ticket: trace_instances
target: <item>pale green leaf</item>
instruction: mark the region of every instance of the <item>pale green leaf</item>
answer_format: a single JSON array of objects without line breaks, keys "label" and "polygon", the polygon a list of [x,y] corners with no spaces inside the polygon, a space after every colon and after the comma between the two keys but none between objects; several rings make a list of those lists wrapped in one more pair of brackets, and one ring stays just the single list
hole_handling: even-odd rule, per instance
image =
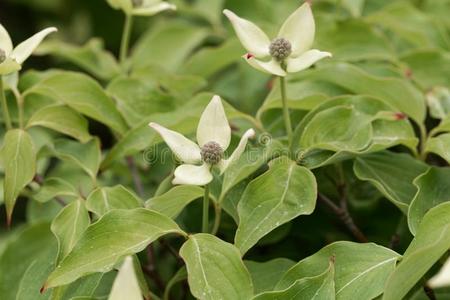
[{"label": "pale green leaf", "polygon": [[439,259],[443,254],[447,252],[450,247],[450,201],[439,205],[431,209],[424,217],[418,228],[417,232],[414,239],[405,252],[402,260],[389,279],[386,283],[383,300],[395,300],[402,299],[409,291]]},{"label": "pale green leaf", "polygon": [[417,187],[418,191],[411,203],[408,212],[408,223],[410,231],[415,235],[426,212],[432,208],[444,202],[450,202],[450,168],[443,168],[431,167],[414,181],[414,185]]},{"label": "pale green leaf", "polygon": [[335,281],[336,299],[348,300],[347,299],[369,300],[378,296],[383,292],[384,286],[389,276],[394,269],[397,261],[400,256],[392,250],[382,247],[372,243],[362,244],[344,241],[330,244],[311,256],[304,259],[294,266],[285,274],[276,287],[278,289],[284,289],[289,287],[298,280],[304,278],[317,276],[322,273],[328,268],[330,257],[335,256]]},{"label": "pale green leaf", "polygon": [[273,290],[277,283],[288,269],[295,265],[295,262],[291,260],[283,258],[277,258],[272,260],[264,262],[248,261],[244,261],[245,264],[251,275],[254,287],[255,294]]},{"label": "pale green leaf", "polygon": [[391,201],[401,210],[406,214],[409,206],[417,191],[417,187],[413,185],[414,179],[427,170],[427,166],[420,161],[415,159],[409,155],[385,151],[367,155],[356,158],[354,165],[354,171],[356,176],[361,180],[366,180],[372,183],[385,197]]},{"label": "pale green leaf", "polygon": [[440,156],[446,160],[448,162],[450,162],[450,133],[446,133],[440,135],[436,137],[431,138],[427,140],[425,150],[427,152],[434,153]]},{"label": "pale green leaf", "polygon": [[58,257],[57,261],[59,261],[65,257],[73,248],[91,222],[83,199],[79,199],[72,202],[63,208],[53,221],[51,225],[51,230],[57,239],[58,241]]},{"label": "pale green leaf", "polygon": [[253,287],[249,273],[241,259],[239,251],[236,247],[231,244],[227,243],[212,235],[206,234],[196,234],[190,236],[180,249],[180,254],[186,264],[188,273],[188,281],[192,293],[197,299],[207,300],[224,299],[222,300],[250,299],[253,295]]},{"label": "pale green leaf", "polygon": [[75,197],[79,197],[79,193],[75,187],[70,183],[59,177],[47,177],[39,189],[32,197],[35,200],[42,203],[49,201],[57,196]]},{"label": "pale green leaf", "polygon": [[55,72],[48,77],[38,83],[24,93],[24,97],[29,94],[40,94],[54,99],[67,105],[77,111],[108,126],[122,135],[127,129],[126,123],[117,109],[113,100],[105,93],[100,85],[93,79],[83,74],[74,72],[61,71]]},{"label": "pale green leaf", "polygon": [[142,200],[133,193],[121,185],[118,185],[113,187],[100,187],[94,190],[88,197],[86,201],[86,208],[90,211],[94,213],[98,216],[101,216],[113,209],[131,209],[135,208],[142,207]]},{"label": "pale green leaf", "polygon": [[79,140],[81,143],[85,143],[92,138],[88,131],[88,123],[86,119],[69,107],[62,105],[56,105],[52,106],[47,106],[36,112],[30,119],[27,124],[27,127],[40,126],[54,130],[72,137]]},{"label": "pale green leaf", "polygon": [[53,287],[70,283],[83,276],[97,272],[106,272],[112,269],[117,262],[124,257],[141,251],[149,244],[163,235],[171,233],[176,233],[182,235],[186,235],[175,222],[169,218],[158,213],[144,208],[139,208],[130,210],[113,210],[107,213],[97,222],[89,226],[73,249],[50,275],[45,285],[46,288]]},{"label": "pale green leaf", "polygon": [[193,201],[203,196],[204,192],[203,188],[197,186],[183,185],[174,187],[165,193],[161,195],[152,198],[146,201],[145,206],[150,209],[157,211],[163,214],[172,218],[176,218],[178,215],[184,208],[186,206]]},{"label": "pale green leaf", "polygon": [[301,215],[311,214],[314,209],[317,195],[317,185],[314,175],[307,169],[298,165],[286,157],[280,157],[270,163],[270,169],[265,173],[254,180],[248,185],[238,205],[239,223],[235,238],[235,243],[243,255],[264,236],[281,225]]},{"label": "pale green leaf", "polygon": [[3,146],[1,150],[1,157],[4,169],[4,200],[6,208],[8,223],[11,221],[12,214],[17,198],[24,187],[30,182],[31,182],[35,174],[36,162],[36,156],[32,139],[28,133],[20,129],[15,129],[7,132],[3,140]]}]

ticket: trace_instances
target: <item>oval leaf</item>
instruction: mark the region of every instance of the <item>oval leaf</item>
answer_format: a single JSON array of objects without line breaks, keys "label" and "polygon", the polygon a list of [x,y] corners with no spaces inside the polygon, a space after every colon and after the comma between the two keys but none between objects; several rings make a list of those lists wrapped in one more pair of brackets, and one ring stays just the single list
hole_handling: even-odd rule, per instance
[{"label": "oval leaf", "polygon": [[135,208],[142,207],[142,201],[132,192],[127,189],[121,185],[118,185],[114,187],[102,187],[98,188],[91,193],[88,197],[86,201],[86,206],[88,210],[95,213],[96,215],[101,216],[113,209],[131,209]]},{"label": "oval leaf", "polygon": [[250,299],[253,295],[253,288],[249,272],[241,260],[239,250],[234,246],[208,234],[197,234],[189,237],[188,241],[184,243],[180,250],[180,254],[186,264],[188,273],[188,281],[192,293],[196,298],[204,300],[211,300],[222,299],[226,300],[245,299]]},{"label": "oval leaf", "polygon": [[239,223],[235,238],[235,243],[243,255],[264,236],[279,226],[292,220],[300,215],[309,214],[314,210],[317,196],[317,185],[314,175],[307,169],[298,165],[284,156],[271,162],[270,169],[265,173],[254,180],[247,186],[238,205]]},{"label": "oval leaf", "polygon": [[72,251],[62,261],[58,266],[50,275],[44,287],[47,288],[68,284],[83,276],[96,272],[106,272],[112,269],[119,259],[124,257],[141,251],[149,244],[163,235],[171,233],[185,234],[174,221],[169,218],[158,213],[144,208],[138,208],[131,210],[113,210],[104,215],[100,220],[88,227]]}]

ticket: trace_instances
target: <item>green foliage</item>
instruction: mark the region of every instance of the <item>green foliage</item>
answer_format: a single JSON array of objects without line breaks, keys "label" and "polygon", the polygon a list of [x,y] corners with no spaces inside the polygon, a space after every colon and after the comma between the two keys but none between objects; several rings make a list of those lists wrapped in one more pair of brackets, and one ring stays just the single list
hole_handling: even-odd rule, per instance
[{"label": "green foliage", "polygon": [[[194,299],[227,300],[300,299],[392,299],[449,299],[449,286],[435,287],[430,283],[448,258],[450,246],[450,40],[450,0],[323,0],[311,1],[316,33],[314,37],[308,7],[295,0],[191,0],[139,1],[123,0],[79,1],[59,0],[29,1],[4,0],[1,6],[0,53],[0,205],[6,223],[0,230],[0,300]],[[199,123],[213,96],[219,94],[229,125],[221,123],[222,109],[216,102],[201,130],[225,149],[224,158],[236,158],[223,173],[224,165],[206,166],[202,171],[212,175],[212,182],[200,186],[175,184],[181,172],[188,179],[200,177],[197,171],[185,172],[185,163],[199,165],[200,150],[178,137],[161,135],[147,125],[152,121],[195,142]],[[258,29],[222,13],[225,8],[258,25],[270,37],[286,37],[306,69],[286,75],[284,83],[272,74],[274,65],[287,72],[293,61],[248,66],[271,60],[266,53],[269,43]],[[47,38],[36,48],[39,36],[10,52],[9,37],[15,42],[51,23],[59,30]],[[327,51],[333,56],[315,61],[316,51]],[[297,11],[279,35],[276,31],[293,12]],[[181,162],[171,149],[188,152]],[[251,128],[248,141],[239,139]],[[25,59],[32,52],[39,57]]]}]

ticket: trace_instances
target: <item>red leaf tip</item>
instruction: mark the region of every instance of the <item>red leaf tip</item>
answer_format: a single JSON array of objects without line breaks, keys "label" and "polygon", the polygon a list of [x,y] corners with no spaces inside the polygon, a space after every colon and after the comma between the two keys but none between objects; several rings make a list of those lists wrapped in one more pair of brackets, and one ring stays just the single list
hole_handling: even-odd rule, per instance
[{"label": "red leaf tip", "polygon": [[255,57],[253,54],[249,53],[248,52],[245,56],[246,59],[251,59]]},{"label": "red leaf tip", "polygon": [[400,112],[396,112],[394,115],[396,120],[403,120],[407,118],[406,114]]}]

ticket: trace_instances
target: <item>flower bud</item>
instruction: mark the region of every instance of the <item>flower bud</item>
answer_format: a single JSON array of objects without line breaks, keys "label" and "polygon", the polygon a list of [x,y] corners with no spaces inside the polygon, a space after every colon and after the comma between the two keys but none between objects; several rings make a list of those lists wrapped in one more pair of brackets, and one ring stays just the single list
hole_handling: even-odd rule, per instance
[{"label": "flower bud", "polygon": [[270,55],[278,61],[284,61],[292,52],[292,47],[291,43],[287,40],[283,38],[275,38],[271,43],[269,47],[269,51]]},{"label": "flower bud", "polygon": [[201,156],[203,161],[208,164],[213,165],[214,165],[220,162],[223,157],[224,152],[220,145],[213,141],[211,141],[207,143],[201,148]]}]

